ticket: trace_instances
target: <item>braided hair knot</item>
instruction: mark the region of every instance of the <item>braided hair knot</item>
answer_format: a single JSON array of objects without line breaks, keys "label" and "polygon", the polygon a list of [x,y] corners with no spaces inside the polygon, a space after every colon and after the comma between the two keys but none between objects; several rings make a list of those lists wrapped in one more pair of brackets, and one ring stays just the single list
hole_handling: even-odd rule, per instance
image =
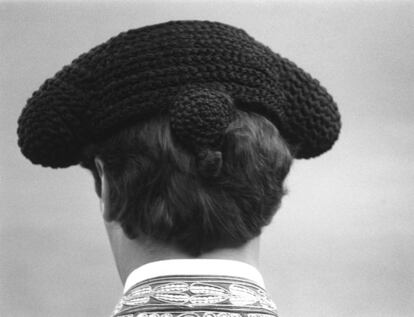
[{"label": "braided hair knot", "polygon": [[226,92],[213,88],[198,86],[188,86],[178,93],[172,105],[169,109],[170,119],[170,123],[173,136],[182,146],[195,155],[198,170],[201,175],[206,178],[217,177],[220,173],[222,165],[222,158],[221,147],[225,130],[233,120],[235,115],[235,109],[233,105],[233,100]]}]

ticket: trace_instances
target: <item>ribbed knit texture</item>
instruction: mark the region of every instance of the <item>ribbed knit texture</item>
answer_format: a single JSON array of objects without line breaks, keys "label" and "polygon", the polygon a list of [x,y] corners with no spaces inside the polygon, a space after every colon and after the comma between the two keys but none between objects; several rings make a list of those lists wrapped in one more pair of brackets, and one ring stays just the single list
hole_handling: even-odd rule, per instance
[{"label": "ribbed knit texture", "polygon": [[79,163],[83,146],[103,139],[125,126],[165,112],[171,113],[171,128],[178,141],[189,148],[219,148],[223,131],[233,119],[233,111],[237,108],[262,114],[275,124],[294,151],[295,158],[308,158],[317,156],[330,149],[338,137],[341,125],[339,112],[333,99],[318,82],[293,63],[251,37],[244,30],[218,22],[188,20],[184,21],[171,21],[126,31],[81,55],[43,84],[29,99],[18,120],[18,143],[23,154],[35,164],[53,167],[66,167]]}]

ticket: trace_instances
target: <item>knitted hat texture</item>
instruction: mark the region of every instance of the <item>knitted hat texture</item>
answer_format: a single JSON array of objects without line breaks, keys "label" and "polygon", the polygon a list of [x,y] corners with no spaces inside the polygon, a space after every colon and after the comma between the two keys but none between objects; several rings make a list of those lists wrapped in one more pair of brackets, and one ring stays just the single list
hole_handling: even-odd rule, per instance
[{"label": "knitted hat texture", "polygon": [[170,117],[171,128],[178,140],[189,149],[193,149],[193,151],[197,153],[203,149],[208,148],[213,150],[221,148],[220,147],[224,131],[233,120],[235,111],[232,100],[228,95],[217,90],[202,87],[188,88],[178,95],[169,111]]},{"label": "knitted hat texture", "polygon": [[123,32],[78,57],[42,84],[28,100],[18,120],[18,143],[22,152],[32,163],[55,168],[71,166],[80,163],[82,150],[85,145],[100,141],[127,125],[164,113],[169,113],[172,132],[179,142],[197,152],[204,148],[219,149],[221,142],[221,137],[233,117],[235,108],[263,115],[274,124],[294,151],[295,158],[309,158],[318,156],[330,149],[338,137],[341,125],[339,112],[333,99],[320,83],[289,60],[284,58],[250,36],[242,29],[218,22],[190,20],[161,23]]}]

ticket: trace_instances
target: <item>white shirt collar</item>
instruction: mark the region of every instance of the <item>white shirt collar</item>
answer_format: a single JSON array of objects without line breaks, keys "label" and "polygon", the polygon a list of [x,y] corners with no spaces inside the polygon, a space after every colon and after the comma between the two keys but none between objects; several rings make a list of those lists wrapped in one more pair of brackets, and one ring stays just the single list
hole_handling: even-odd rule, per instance
[{"label": "white shirt collar", "polygon": [[173,275],[221,275],[239,277],[251,280],[263,288],[265,288],[263,278],[260,272],[253,266],[244,262],[234,260],[218,259],[173,259],[167,260],[157,261],[145,264],[131,272],[127,278],[124,287],[124,294],[133,286],[144,280],[160,276]]}]

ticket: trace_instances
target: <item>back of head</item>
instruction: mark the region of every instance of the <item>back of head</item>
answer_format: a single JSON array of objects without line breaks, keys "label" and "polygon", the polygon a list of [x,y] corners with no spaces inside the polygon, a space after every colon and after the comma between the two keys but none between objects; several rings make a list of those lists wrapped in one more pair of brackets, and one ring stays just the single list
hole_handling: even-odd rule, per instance
[{"label": "back of head", "polygon": [[18,143],[22,152],[32,163],[54,168],[64,168],[78,164],[91,170],[95,178],[97,194],[101,194],[100,179],[94,160],[97,156],[102,161],[109,191],[110,210],[105,214],[108,221],[118,221],[128,237],[148,236],[156,240],[174,244],[193,256],[216,248],[238,246],[260,234],[261,228],[270,222],[283,196],[283,183],[293,159],[307,159],[316,157],[331,149],[338,137],[341,126],[340,114],[332,97],[319,82],[294,63],[255,39],[242,29],[219,22],[191,20],[165,22],[122,32],[78,57],[42,84],[28,100],[18,120]]},{"label": "back of head", "polygon": [[[285,142],[274,125],[264,117],[256,113],[236,110],[234,119],[225,130],[221,147],[219,151],[210,152],[200,157],[188,151],[172,135],[169,114],[160,115],[124,128],[103,141],[89,146],[84,150],[81,165],[90,170],[94,176],[97,194],[101,196],[101,179],[94,163],[94,158],[98,157],[102,160],[109,186],[110,208],[107,221],[118,221],[127,236],[132,239],[141,235],[147,236],[155,240],[173,244],[193,257],[211,250],[227,247],[238,247],[260,234],[262,227],[268,224],[279,207],[284,193],[283,182],[291,166],[292,156]],[[213,164],[215,172],[210,171]]]}]

